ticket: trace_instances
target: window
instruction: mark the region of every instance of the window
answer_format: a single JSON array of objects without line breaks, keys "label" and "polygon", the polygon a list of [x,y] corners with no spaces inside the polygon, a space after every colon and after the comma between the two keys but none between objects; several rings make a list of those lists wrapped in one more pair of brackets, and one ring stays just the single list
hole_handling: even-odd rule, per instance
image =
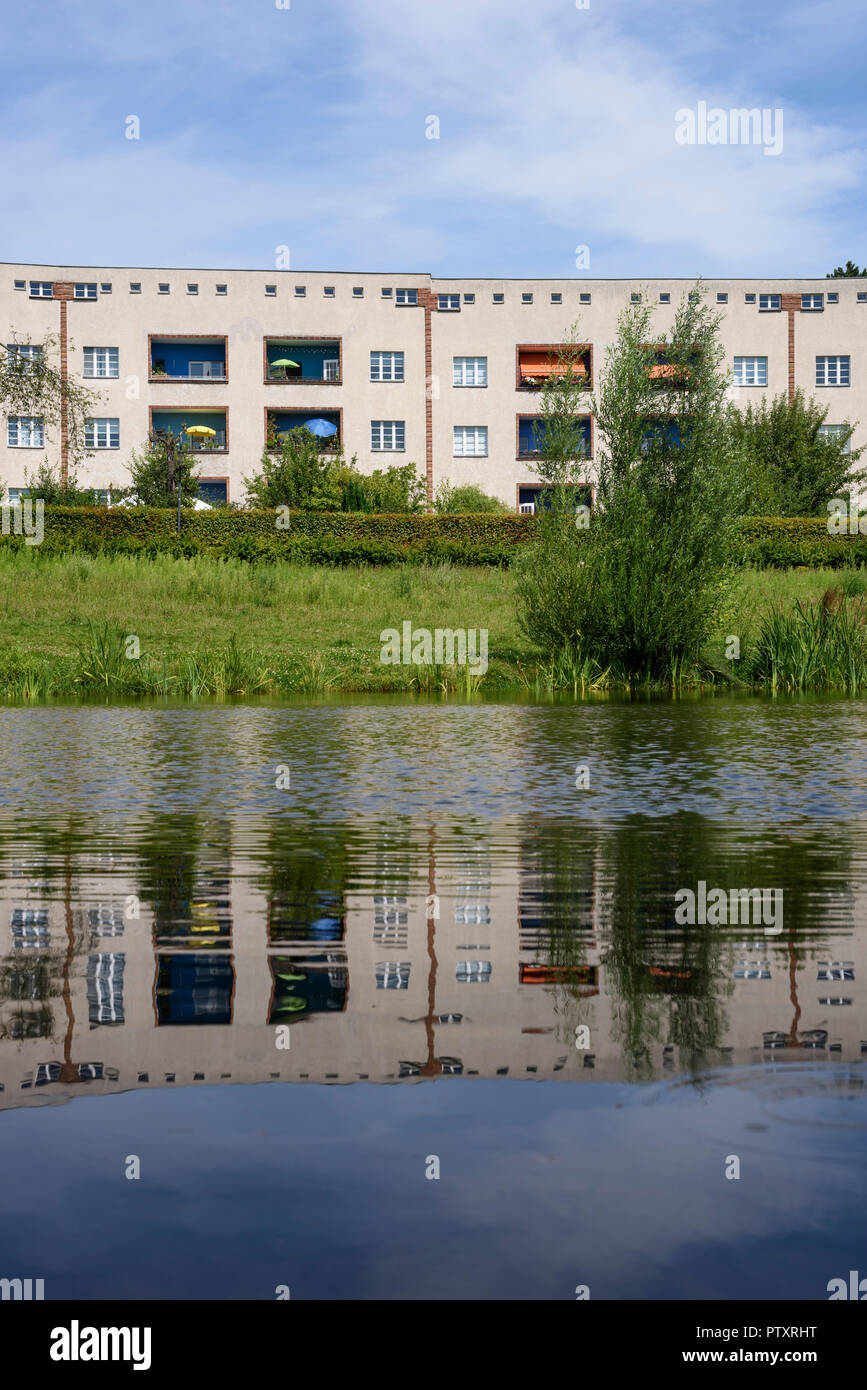
[{"label": "window", "polygon": [[30,297],[39,298],[53,298],[53,282],[30,281]]},{"label": "window", "polygon": [[827,304],[837,304],[839,301],[839,295],[837,292],[827,293]]},{"label": "window", "polygon": [[41,345],[19,344],[9,344],[7,348],[7,365],[11,370],[19,363],[26,366],[39,360],[41,353]]},{"label": "window", "polygon": [[359,298],[363,297],[364,293],[363,287],[359,286],[355,286],[352,290],[353,297]]},{"label": "window", "polygon": [[579,296],[579,301],[583,304],[587,304],[591,303],[591,294],[588,292],[581,292]]},{"label": "window", "polygon": [[487,444],[488,434],[487,427],[477,427],[455,426],[453,432],[453,457],[476,456],[487,456],[488,449]]},{"label": "window", "polygon": [[170,285],[166,282],[160,282],[158,285],[158,294],[169,294],[170,290]]},{"label": "window", "polygon": [[294,288],[295,297],[306,297],[306,286],[302,285],[296,285]]},{"label": "window", "polygon": [[562,304],[562,292],[551,292],[551,304]]},{"label": "window", "polygon": [[475,293],[464,293],[463,298],[464,304],[475,304]]},{"label": "window", "polygon": [[756,296],[755,293],[745,293],[745,303],[750,304],[755,304],[756,300]]},{"label": "window", "polygon": [[816,386],[850,386],[850,359],[848,355],[816,356]]},{"label": "window", "polygon": [[767,386],[767,368],[768,360],[766,356],[734,356],[734,386]]},{"label": "window", "polygon": [[824,297],[822,293],[807,293],[801,295],[801,311],[822,311],[824,306]]},{"label": "window", "polygon": [[264,289],[265,295],[268,297],[276,297],[277,289],[276,285],[266,285]]},{"label": "window", "polygon": [[716,298],[717,304],[726,304],[728,301],[728,294],[725,292],[718,292]]},{"label": "window", "polygon": [[381,290],[381,296],[384,298],[390,298],[392,295],[392,288],[382,287]]},{"label": "window", "polygon": [[371,421],[371,449],[378,452],[395,451],[403,451],[405,447],[405,421]]},{"label": "window", "polygon": [[505,299],[504,293],[500,292],[494,292],[492,298],[494,304],[503,304]]},{"label": "window", "polygon": [[119,374],[119,353],[116,347],[85,347],[83,352],[84,366],[83,375],[87,378],[117,378]]},{"label": "window", "polygon": [[100,282],[100,294],[110,294],[112,291],[112,282]]},{"label": "window", "polygon": [[522,304],[533,304],[533,296],[532,292],[522,292]]},{"label": "window", "polygon": [[396,304],[408,306],[417,306],[418,302],[418,293],[417,289],[397,289],[395,298]]},{"label": "window", "polygon": [[857,303],[867,303],[867,292],[857,292]]},{"label": "window", "polygon": [[453,387],[487,387],[487,357],[453,357]]},{"label": "window", "polygon": [[695,290],[691,290],[688,294],[688,298],[689,302],[698,302],[701,296],[699,291]]},{"label": "window", "polygon": [[332,359],[323,359],[323,380],[328,381],[339,381],[340,377],[339,372],[339,358]]},{"label": "window", "polygon": [[641,299],[640,293],[634,292],[630,294],[630,299],[632,303],[640,303]]},{"label": "window", "polygon": [[188,364],[188,377],[197,379],[208,378],[224,378],[223,362],[210,360],[198,361],[190,360]]},{"label": "window", "polygon": [[141,293],[141,282],[130,282],[130,293],[134,294]]},{"label": "window", "polygon": [[851,436],[848,427],[843,425],[833,425],[825,424],[820,426],[817,432],[819,436],[826,437],[837,437],[844,436],[843,453],[850,454]]},{"label": "window", "polygon": [[197,295],[198,293],[199,287],[197,283],[187,283],[187,291],[188,295]]},{"label": "window", "polygon": [[92,418],[85,421],[85,445],[86,449],[119,448],[119,420],[115,418]]},{"label": "window", "polygon": [[335,286],[325,286],[323,289],[323,293],[325,297],[334,298],[335,296]]},{"label": "window", "polygon": [[96,300],[97,296],[97,286],[95,282],[89,283],[79,282],[74,284],[74,298],[78,300]]},{"label": "window", "polygon": [[458,311],[460,308],[460,296],[457,294],[438,294],[438,309],[441,311]]},{"label": "window", "polygon": [[7,443],[9,447],[30,448],[44,448],[44,421],[42,417],[10,416],[7,423]]},{"label": "window", "polygon": [[14,280],[14,289],[17,291],[24,291],[26,288],[26,280]]},{"label": "window", "polygon": [[370,381],[404,381],[404,353],[400,351],[370,351]]},{"label": "window", "polygon": [[216,284],[215,289],[216,294],[222,296],[227,295],[227,284]]},{"label": "window", "polygon": [[781,296],[778,294],[759,294],[759,308],[760,312],[776,312],[781,310]]},{"label": "window", "polygon": [[660,292],[659,299],[660,303],[670,303],[670,292]]}]

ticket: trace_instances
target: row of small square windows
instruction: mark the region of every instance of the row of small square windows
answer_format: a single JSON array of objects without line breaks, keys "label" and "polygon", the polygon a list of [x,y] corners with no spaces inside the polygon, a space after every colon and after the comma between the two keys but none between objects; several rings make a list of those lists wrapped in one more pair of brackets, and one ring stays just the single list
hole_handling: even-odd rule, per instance
[{"label": "row of small square windows", "polygon": [[[838,292],[821,293],[806,293],[801,295],[801,311],[821,312],[826,304],[836,304],[840,301]],[[462,303],[469,305],[475,303],[475,293],[446,293],[437,295],[439,311],[459,311]],[[781,310],[781,294],[744,293],[745,304],[758,304],[761,312],[776,312]],[[418,305],[418,290],[382,287],[381,298],[394,300],[397,305],[414,306]],[[75,282],[72,297],[83,300],[95,300],[97,296],[97,282]],[[30,298],[53,298],[53,282],[30,281]],[[505,304],[505,292],[492,292],[493,304]],[[187,282],[187,294],[196,296],[200,290],[197,282]],[[266,297],[276,297],[278,286],[274,284],[264,286]],[[562,304],[563,293],[551,291],[550,296],[551,304]],[[534,302],[533,292],[521,292],[521,302],[528,305]],[[294,285],[295,297],[306,298],[306,285]],[[228,285],[217,283],[214,288],[217,295],[228,295]],[[170,294],[169,282],[158,282],[158,294]],[[583,304],[591,304],[591,292],[579,292],[579,301]],[[717,292],[716,299],[717,304],[728,304],[728,292]],[[336,298],[335,286],[323,286],[324,297]],[[352,298],[364,297],[364,286],[352,287]],[[112,293],[112,283],[99,283],[100,294]],[[659,303],[671,303],[671,293],[659,292]],[[27,290],[26,280],[16,280],[13,285],[17,291]],[[130,282],[130,293],[141,293],[141,282]],[[867,303],[867,291],[858,291],[857,298],[858,303]],[[641,293],[631,293],[632,303],[641,302]]]}]

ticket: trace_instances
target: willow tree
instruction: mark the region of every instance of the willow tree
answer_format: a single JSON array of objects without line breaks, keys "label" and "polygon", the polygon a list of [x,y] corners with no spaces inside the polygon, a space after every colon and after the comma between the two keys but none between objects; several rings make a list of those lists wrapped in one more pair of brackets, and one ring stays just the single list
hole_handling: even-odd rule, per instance
[{"label": "willow tree", "polygon": [[0,411],[8,417],[13,416],[42,418],[45,431],[59,429],[65,418],[69,459],[77,462],[87,453],[86,438],[86,420],[93,415],[101,396],[61,369],[59,341],[56,335],[48,335],[34,343],[29,336],[13,335],[13,339],[0,354]]}]

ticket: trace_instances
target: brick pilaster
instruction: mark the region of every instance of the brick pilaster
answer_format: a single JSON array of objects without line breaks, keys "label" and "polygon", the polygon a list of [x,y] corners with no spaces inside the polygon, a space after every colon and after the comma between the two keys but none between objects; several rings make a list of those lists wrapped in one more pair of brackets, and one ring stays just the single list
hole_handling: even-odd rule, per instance
[{"label": "brick pilaster", "polygon": [[60,440],[61,456],[60,470],[61,480],[64,484],[68,481],[68,454],[69,450],[68,427],[68,406],[65,391],[68,375],[68,351],[67,304],[73,297],[73,282],[53,282],[53,297],[60,302],[60,367],[62,384],[64,392],[61,401],[61,436]]},{"label": "brick pilaster", "polygon": [[437,305],[437,296],[431,291],[420,288],[418,292],[419,303],[424,312],[425,366],[425,449],[426,483],[428,505],[432,507],[434,494],[433,475],[433,419],[432,404],[433,382],[432,355],[432,311]]},{"label": "brick pilaster", "polygon": [[801,295],[796,293],[783,293],[781,297],[781,309],[787,312],[788,322],[788,400],[790,405],[794,399],[796,387],[795,382],[795,314],[801,310]]}]

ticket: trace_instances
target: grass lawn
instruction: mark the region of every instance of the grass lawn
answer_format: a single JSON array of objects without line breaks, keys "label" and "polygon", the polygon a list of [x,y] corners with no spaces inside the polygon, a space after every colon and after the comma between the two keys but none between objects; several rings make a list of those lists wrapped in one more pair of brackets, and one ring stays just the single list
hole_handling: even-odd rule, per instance
[{"label": "grass lawn", "polygon": [[[512,575],[507,571],[453,566],[337,569],[194,559],[93,558],[85,555],[41,559],[26,551],[0,554],[0,692],[11,698],[33,698],[102,687],[115,693],[171,693],[202,696],[237,692],[403,691],[465,688],[464,669],[382,665],[380,633],[410,620],[415,628],[488,629],[489,665],[482,687],[488,691],[535,687],[540,657],[518,627]],[[725,636],[738,633],[744,650],[770,605],[817,597],[842,578],[841,570],[744,571],[723,613],[708,658],[721,665]],[[140,658],[128,661],[123,650],[126,637],[138,637]]]}]

